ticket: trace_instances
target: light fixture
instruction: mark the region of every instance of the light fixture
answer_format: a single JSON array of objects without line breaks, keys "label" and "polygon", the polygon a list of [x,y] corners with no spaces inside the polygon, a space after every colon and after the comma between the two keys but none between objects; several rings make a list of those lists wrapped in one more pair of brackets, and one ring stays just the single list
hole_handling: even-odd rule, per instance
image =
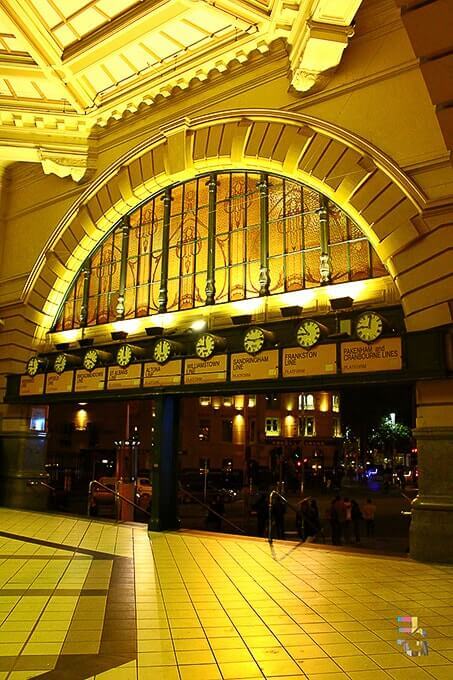
[{"label": "light fixture", "polygon": [[87,402],[78,402],[78,406],[82,407],[87,406]]},{"label": "light fixture", "polygon": [[199,398],[200,405],[203,406],[209,406],[211,402],[211,398],[207,396],[203,396]]},{"label": "light fixture", "polygon": [[205,329],[207,325],[207,323],[205,319],[199,319],[194,321],[191,325],[191,329],[194,331],[201,331]]},{"label": "light fixture", "polygon": [[299,316],[302,311],[303,311],[303,307],[298,305],[291,305],[293,306],[281,307],[280,310],[282,317],[286,317]]},{"label": "light fixture", "polygon": [[125,340],[128,336],[128,332],[124,331],[113,331],[112,330],[111,335],[112,340],[116,341],[117,340]]},{"label": "light fixture", "polygon": [[94,341],[94,339],[92,338],[82,338],[84,339],[80,339],[78,342],[79,347],[83,348],[84,347],[89,347],[93,345]]},{"label": "light fixture", "polygon": [[225,396],[227,397],[223,397],[223,406],[227,407],[231,407],[232,405],[232,397],[230,396]]},{"label": "light fixture", "polygon": [[156,326],[154,327],[149,327],[145,328],[145,333],[146,331],[147,336],[153,337],[162,336],[164,331],[163,327]]},{"label": "light fixture", "polygon": [[332,310],[337,311],[345,309],[348,309],[352,307],[354,301],[352,297],[348,296],[344,297],[334,298],[329,300]]},{"label": "light fixture", "polygon": [[231,320],[234,326],[235,325],[250,324],[252,321],[252,315],[250,314],[244,314],[242,315],[233,316],[232,315]]}]

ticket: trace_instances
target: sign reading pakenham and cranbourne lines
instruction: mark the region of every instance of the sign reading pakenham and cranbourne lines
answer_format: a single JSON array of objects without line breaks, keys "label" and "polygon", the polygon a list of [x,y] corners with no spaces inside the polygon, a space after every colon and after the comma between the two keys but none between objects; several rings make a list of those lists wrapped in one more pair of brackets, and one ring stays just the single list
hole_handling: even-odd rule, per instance
[{"label": "sign reading pakenham and cranbourne lines", "polygon": [[194,359],[186,359],[184,369],[184,383],[192,385],[208,383],[226,382],[227,376],[227,355],[217,355],[208,360]]},{"label": "sign reading pakenham and cranbourne lines", "polygon": [[368,372],[399,370],[402,368],[402,345],[400,337],[392,337],[390,338],[384,338],[369,344],[365,344],[361,342],[350,342],[342,343],[341,348],[341,369],[343,373]]},{"label": "sign reading pakenham and cranbourne lines", "polygon": [[231,355],[231,381],[276,379],[278,378],[279,360],[279,352],[277,348],[274,350],[264,351],[257,355],[251,355],[247,353],[239,353]]},{"label": "sign reading pakenham and cranbourne lines", "polygon": [[293,348],[283,349],[282,373],[283,378],[332,374],[337,373],[336,344],[322,344],[309,349]]}]

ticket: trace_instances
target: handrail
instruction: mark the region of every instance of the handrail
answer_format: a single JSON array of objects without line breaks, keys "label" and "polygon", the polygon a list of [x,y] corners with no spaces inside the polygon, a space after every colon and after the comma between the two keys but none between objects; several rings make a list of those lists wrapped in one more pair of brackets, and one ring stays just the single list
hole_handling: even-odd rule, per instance
[{"label": "handrail", "polygon": [[48,484],[40,480],[27,480],[27,485],[31,487],[39,485],[43,486],[51,490],[51,491],[55,492],[56,489]]},{"label": "handrail", "polygon": [[247,533],[243,529],[236,525],[232,522],[219,513],[218,513],[209,506],[201,501],[192,494],[182,487],[181,482],[179,484],[179,488],[181,492],[185,494],[196,502],[200,505],[205,508],[211,513],[215,515],[234,528],[245,535]]},{"label": "handrail", "polygon": [[[130,505],[139,510],[145,514],[149,517],[151,517],[151,513],[141,507],[129,499],[123,496],[116,491],[114,491],[105,485],[96,480],[92,480],[89,484],[89,499],[91,498],[92,494],[92,485],[95,484],[115,496],[115,498],[120,499]],[[87,514],[90,515],[90,499],[88,502],[88,510]]]}]

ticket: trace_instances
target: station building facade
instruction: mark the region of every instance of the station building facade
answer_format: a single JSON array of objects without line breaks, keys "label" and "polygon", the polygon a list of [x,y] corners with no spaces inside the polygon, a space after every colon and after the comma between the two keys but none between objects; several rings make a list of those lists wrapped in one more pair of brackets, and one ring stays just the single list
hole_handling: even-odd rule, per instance
[{"label": "station building facade", "polygon": [[[251,425],[254,409],[262,408],[266,433],[286,437],[294,427],[306,438],[309,416],[297,403],[266,414],[266,395],[317,395],[331,400],[341,387],[355,384],[404,382],[414,384],[418,420],[413,434],[419,450],[419,494],[413,505],[411,553],[415,559],[453,561],[453,331],[453,223],[452,129],[447,107],[441,107],[443,81],[428,40],[439,41],[436,28],[446,3],[432,3],[429,12],[390,1],[374,0],[357,4],[354,33],[339,66],[315,77],[314,70],[295,69],[279,31],[269,45],[189,83],[153,100],[143,97],[138,106],[120,107],[90,130],[84,164],[63,155],[72,134],[61,139],[62,157],[42,162],[4,162],[1,193],[0,354],[2,380],[0,488],[4,505],[35,508],[42,501],[28,481],[38,479],[46,460],[47,432],[39,423],[61,404],[112,403],[111,419],[120,400],[150,400],[153,422],[153,529],[173,528],[176,523],[176,461],[179,449],[191,449],[195,467],[201,450],[178,440],[181,407],[190,408],[203,444],[200,409],[232,403]],[[248,438],[236,422],[230,433],[241,448]],[[16,133],[6,129],[4,146],[20,147]],[[45,132],[37,130],[33,143],[44,145]]]}]

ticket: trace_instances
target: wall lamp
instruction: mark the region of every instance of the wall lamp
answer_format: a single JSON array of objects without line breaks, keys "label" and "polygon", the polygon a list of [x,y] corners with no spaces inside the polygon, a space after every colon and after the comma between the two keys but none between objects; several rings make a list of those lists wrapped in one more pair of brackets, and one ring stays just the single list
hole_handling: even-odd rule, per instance
[{"label": "wall lamp", "polygon": [[231,319],[232,323],[235,325],[250,324],[252,321],[252,315],[250,314],[243,314],[245,315],[232,316]]},{"label": "wall lamp", "polygon": [[127,339],[128,335],[129,334],[125,331],[113,331],[112,333],[111,331],[111,336],[112,340],[123,340]]},{"label": "wall lamp", "polygon": [[337,311],[351,308],[354,301],[352,297],[346,296],[347,297],[342,297],[331,299],[329,300],[332,310]]},{"label": "wall lamp", "polygon": [[152,337],[162,336],[164,331],[163,327],[159,327],[157,326],[155,327],[149,327],[145,328],[145,333],[146,331],[147,336]]},{"label": "wall lamp", "polygon": [[302,311],[303,311],[303,307],[298,305],[291,305],[293,306],[281,307],[280,310],[282,317],[286,317],[299,316]]}]

